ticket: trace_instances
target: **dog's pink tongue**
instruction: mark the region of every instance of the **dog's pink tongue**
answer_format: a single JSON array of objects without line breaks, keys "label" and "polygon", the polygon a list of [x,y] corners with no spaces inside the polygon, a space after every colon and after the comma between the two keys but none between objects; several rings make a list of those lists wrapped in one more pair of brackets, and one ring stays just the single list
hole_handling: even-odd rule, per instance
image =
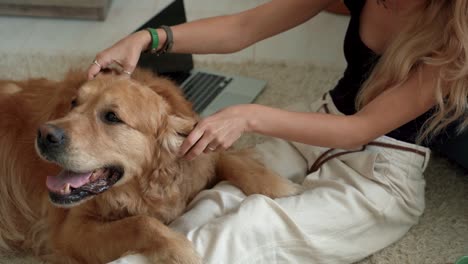
[{"label": "dog's pink tongue", "polygon": [[84,173],[77,173],[70,171],[66,170],[62,170],[59,175],[55,176],[48,176],[47,179],[46,184],[48,188],[50,191],[59,192],[65,188],[66,184],[70,184],[71,187],[76,188],[80,187],[89,182],[89,179],[92,174],[92,172]]}]

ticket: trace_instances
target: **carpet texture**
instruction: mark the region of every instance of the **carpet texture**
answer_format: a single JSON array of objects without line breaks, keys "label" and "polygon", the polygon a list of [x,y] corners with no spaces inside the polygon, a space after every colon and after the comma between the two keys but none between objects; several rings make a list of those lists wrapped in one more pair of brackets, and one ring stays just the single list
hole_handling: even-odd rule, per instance
[{"label": "carpet texture", "polygon": [[[454,263],[461,255],[468,255],[468,176],[466,172],[455,164],[434,153],[425,174],[427,182],[426,193],[426,210],[419,223],[415,226],[399,241],[359,262],[359,264],[387,264],[405,263],[418,264],[422,263],[437,264]],[[256,99],[257,103],[279,107],[284,107],[300,101],[312,101],[334,86],[342,73],[342,69],[324,68],[311,65],[298,65],[255,63],[229,64],[205,63],[197,63],[198,66],[228,73],[239,74],[267,80],[268,84],[267,89]],[[73,68],[82,69],[88,66],[92,58],[78,55],[63,57],[46,57],[39,54],[32,57],[8,54],[0,56],[0,79],[22,79],[32,77],[45,77],[53,79],[60,79],[68,69]],[[0,256],[0,263],[19,264],[35,264],[41,262],[25,253]],[[250,145],[263,140],[262,136],[246,135],[237,144],[241,146]]]}]

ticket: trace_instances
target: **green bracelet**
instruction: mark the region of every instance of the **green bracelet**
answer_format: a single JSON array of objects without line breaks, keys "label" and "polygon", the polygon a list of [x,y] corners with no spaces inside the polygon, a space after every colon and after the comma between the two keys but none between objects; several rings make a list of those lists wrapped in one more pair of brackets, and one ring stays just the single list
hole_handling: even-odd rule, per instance
[{"label": "green bracelet", "polygon": [[146,28],[146,30],[150,33],[151,37],[151,45],[150,52],[152,53],[156,53],[159,43],[159,37],[157,32],[156,29],[152,28]]}]

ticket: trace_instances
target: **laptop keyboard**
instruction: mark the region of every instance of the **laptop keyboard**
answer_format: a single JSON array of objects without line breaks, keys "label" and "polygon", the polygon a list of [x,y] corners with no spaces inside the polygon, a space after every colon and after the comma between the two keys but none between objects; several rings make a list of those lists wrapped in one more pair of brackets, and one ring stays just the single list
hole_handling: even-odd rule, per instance
[{"label": "laptop keyboard", "polygon": [[232,80],[232,78],[227,78],[223,76],[200,72],[197,72],[187,83],[183,85],[182,89],[187,99],[193,104],[193,108],[195,112],[200,113],[211,103],[218,94],[222,92],[225,88]]}]

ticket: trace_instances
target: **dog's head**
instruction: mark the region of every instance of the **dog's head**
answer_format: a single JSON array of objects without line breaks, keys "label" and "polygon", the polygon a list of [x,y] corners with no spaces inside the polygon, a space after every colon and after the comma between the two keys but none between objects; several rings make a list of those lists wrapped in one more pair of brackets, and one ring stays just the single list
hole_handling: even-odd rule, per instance
[{"label": "dog's head", "polygon": [[138,81],[107,74],[83,84],[77,91],[77,96],[70,99],[70,112],[62,118],[48,122],[39,127],[36,142],[36,150],[43,159],[58,164],[63,169],[58,176],[48,176],[47,183],[50,199],[54,204],[64,207],[74,206],[99,194],[114,186],[123,185],[134,177],[141,174],[143,169],[152,164],[156,152],[177,158],[176,154],[185,134],[189,133],[195,122],[195,116],[191,110],[189,103],[184,100],[177,87],[167,80],[145,75]]}]

